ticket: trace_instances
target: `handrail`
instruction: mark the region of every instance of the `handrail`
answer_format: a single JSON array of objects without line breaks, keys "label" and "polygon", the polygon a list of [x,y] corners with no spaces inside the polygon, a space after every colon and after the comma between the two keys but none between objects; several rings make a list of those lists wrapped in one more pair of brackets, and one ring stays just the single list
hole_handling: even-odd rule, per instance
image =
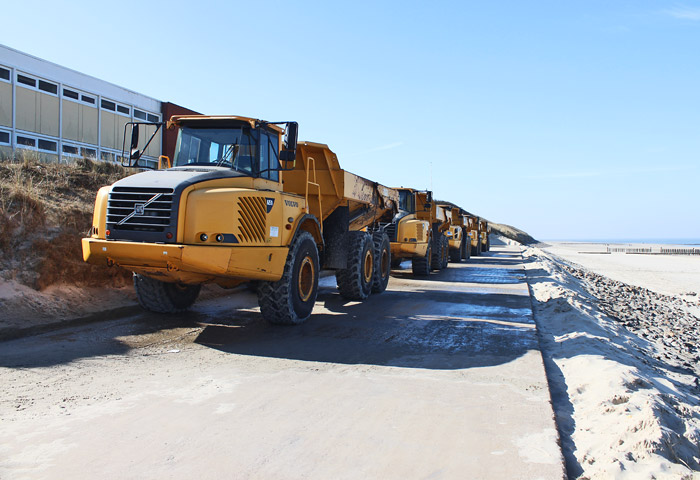
[{"label": "handrail", "polygon": [[[318,218],[321,230],[321,235],[323,232],[323,220],[322,213],[323,215],[322,204],[321,187],[317,180],[315,165],[315,159],[312,157],[307,157],[306,170],[306,189],[305,196],[306,204],[305,209],[307,214],[310,213],[309,204],[309,185],[317,186],[318,191],[319,213]],[[309,181],[309,176],[312,164],[313,166],[313,182]]]}]

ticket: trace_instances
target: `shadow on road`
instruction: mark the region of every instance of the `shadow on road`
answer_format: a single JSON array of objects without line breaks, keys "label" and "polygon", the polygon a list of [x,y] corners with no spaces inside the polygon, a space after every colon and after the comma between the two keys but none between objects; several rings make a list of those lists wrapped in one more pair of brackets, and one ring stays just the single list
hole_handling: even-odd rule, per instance
[{"label": "shadow on road", "polygon": [[361,364],[428,369],[459,369],[507,363],[538,347],[530,307],[529,296],[509,294],[489,294],[435,289],[389,290],[362,303],[349,302],[341,297],[333,287],[324,287],[320,293],[316,311],[304,325],[287,328],[274,327],[262,321],[225,325],[208,325],[195,342],[232,354],[343,364]]},{"label": "shadow on road", "polygon": [[341,364],[360,364],[444,370],[496,365],[507,363],[538,347],[528,296],[505,288],[501,291],[467,283],[498,284],[523,283],[523,271],[506,268],[474,267],[460,264],[430,276],[430,281],[409,277],[380,295],[373,295],[365,302],[350,302],[339,296],[332,277],[323,280],[313,315],[302,325],[291,327],[272,326],[261,318],[253,293],[245,292],[196,304],[191,312],[167,316],[148,313],[115,321],[95,323],[4,343],[0,358],[0,365],[12,368],[26,368],[64,364],[80,358],[127,354],[134,349],[154,346],[166,350],[174,345],[191,342],[231,354]]}]

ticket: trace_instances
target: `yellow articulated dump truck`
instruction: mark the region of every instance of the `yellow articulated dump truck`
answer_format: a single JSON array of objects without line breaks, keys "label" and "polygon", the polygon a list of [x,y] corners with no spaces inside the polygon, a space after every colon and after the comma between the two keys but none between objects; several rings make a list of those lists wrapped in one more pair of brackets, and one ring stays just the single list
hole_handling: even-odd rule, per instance
[{"label": "yellow articulated dump truck", "polygon": [[458,263],[465,259],[469,259],[471,247],[469,243],[469,234],[467,228],[469,219],[465,217],[461,208],[449,203],[441,205],[450,211],[451,219],[451,223],[449,228],[446,232],[448,238],[449,250],[449,260],[454,263]]},{"label": "yellow articulated dump truck", "polygon": [[449,218],[445,209],[439,206],[434,202],[430,191],[422,191],[403,187],[397,189],[399,193],[399,212],[395,215],[390,224],[385,227],[391,241],[392,267],[397,268],[402,260],[408,258],[412,259],[412,270],[414,275],[424,276],[429,274],[431,270],[441,269],[447,267],[448,257],[448,240],[445,233],[449,226]]},{"label": "yellow articulated dump truck", "polygon": [[433,246],[431,266],[432,270],[438,270],[446,268],[449,262],[449,234],[451,223],[451,209],[438,205],[434,202],[432,206],[432,219],[433,241]]},{"label": "yellow articulated dump truck", "polygon": [[491,231],[490,227],[487,220],[480,218],[479,227],[480,238],[481,250],[482,252],[486,252],[490,250],[490,242],[489,235]]},{"label": "yellow articulated dump truck", "polygon": [[[165,313],[183,311],[195,302],[202,284],[213,283],[228,288],[254,280],[263,317],[274,324],[299,324],[309,317],[316,301],[320,269],[334,270],[339,291],[346,299],[361,300],[386,289],[390,274],[391,254],[389,238],[379,224],[390,222],[398,210],[399,193],[341,169],[335,154],[324,144],[297,141],[297,122],[266,122],[243,116],[172,116],[166,127],[179,130],[173,159],[160,158],[169,168],[134,174],[100,190],[97,195],[91,234],[82,241],[84,261],[96,264],[119,265],[133,272],[135,289],[140,304],[148,310]],[[130,166],[141,168],[138,133],[143,123],[132,122]]]},{"label": "yellow articulated dump truck", "polygon": [[449,258],[450,262],[458,263],[471,257],[471,250],[469,226],[469,217],[465,210],[451,202],[439,201],[438,204],[447,211],[450,219],[450,225],[446,232],[449,248]]},{"label": "yellow articulated dump truck", "polygon": [[412,260],[412,270],[414,275],[428,275],[431,269],[432,245],[431,215],[432,209],[432,191],[420,191],[408,188],[399,188],[399,206],[398,211],[385,229],[390,241],[392,268],[398,268],[402,260],[409,258]]},{"label": "yellow articulated dump truck", "polygon": [[468,230],[470,238],[471,246],[471,256],[478,256],[482,253],[481,245],[480,222],[480,218],[471,214],[467,213],[466,215],[468,218]]}]

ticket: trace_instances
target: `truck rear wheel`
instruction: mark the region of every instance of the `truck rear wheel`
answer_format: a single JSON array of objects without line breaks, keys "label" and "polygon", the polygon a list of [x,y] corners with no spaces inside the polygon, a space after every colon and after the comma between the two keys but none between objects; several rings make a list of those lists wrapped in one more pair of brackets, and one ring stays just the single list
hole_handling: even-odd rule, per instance
[{"label": "truck rear wheel", "polygon": [[469,260],[471,256],[471,242],[469,237],[468,236],[463,239],[463,258],[467,260]]},{"label": "truck rear wheel", "polygon": [[390,241],[388,235],[383,232],[375,232],[373,238],[375,261],[375,273],[372,285],[372,293],[380,293],[386,290],[389,280],[392,262],[391,256]]},{"label": "truck rear wheel", "polygon": [[443,245],[441,238],[443,237],[440,233],[435,237],[433,237],[433,246],[432,253],[430,261],[430,268],[433,270],[437,270],[441,269],[443,253],[442,251]]},{"label": "truck rear wheel", "polygon": [[486,253],[487,252],[490,251],[490,238],[487,237],[485,248]]},{"label": "truck rear wheel", "polygon": [[273,324],[293,325],[302,323],[310,316],[315,303],[318,291],[319,269],[319,259],[317,247],[314,238],[309,232],[301,231],[295,240],[289,251],[282,278],[276,282],[260,281],[258,288],[258,301],[263,317],[269,322]]},{"label": "truck rear wheel", "polygon": [[347,268],[336,271],[336,277],[337,285],[341,295],[345,298],[351,300],[364,300],[370,295],[374,278],[375,260],[374,251],[372,238],[366,232],[358,231],[353,231],[347,233]]},{"label": "truck rear wheel", "polygon": [[449,262],[449,241],[447,237],[443,235],[441,238],[442,248],[442,255],[441,260],[440,269],[442,269],[446,268]]},{"label": "truck rear wheel", "polygon": [[432,256],[431,247],[431,242],[429,242],[425,257],[416,257],[412,258],[412,271],[414,276],[425,276],[429,275],[431,269],[430,266]]},{"label": "truck rear wheel", "polygon": [[147,310],[159,313],[175,313],[184,311],[196,301],[202,285],[185,285],[181,284],[164,282],[135,273],[133,277],[134,286],[139,304]]}]

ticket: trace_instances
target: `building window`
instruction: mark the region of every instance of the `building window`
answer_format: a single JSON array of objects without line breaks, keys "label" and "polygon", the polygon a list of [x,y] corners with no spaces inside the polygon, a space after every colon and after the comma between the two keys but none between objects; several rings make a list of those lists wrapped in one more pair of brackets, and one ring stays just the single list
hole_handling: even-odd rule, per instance
[{"label": "building window", "polygon": [[10,143],[10,136],[9,132],[1,131],[0,132],[0,144],[9,145]]},{"label": "building window", "polygon": [[79,99],[79,93],[68,89],[63,89],[63,96],[66,97],[77,100]]},{"label": "building window", "polygon": [[57,142],[48,140],[38,139],[38,149],[41,150],[51,152],[57,152]]},{"label": "building window", "polygon": [[116,106],[115,103],[107,100],[102,99],[104,100],[101,100],[101,106],[102,108],[107,110],[114,111],[116,110]]},{"label": "building window", "polygon": [[83,147],[81,147],[81,153],[83,157],[92,158],[94,158],[93,159],[97,157],[97,153],[95,149]]},{"label": "building window", "polygon": [[159,122],[159,117],[155,115],[150,114],[149,113],[147,117],[149,122],[151,122],[155,123]]},{"label": "building window", "polygon": [[93,97],[92,97],[85,95],[81,95],[81,100],[84,102],[94,105],[96,104],[96,99]]},{"label": "building window", "polygon": [[17,78],[18,83],[20,83],[31,87],[36,88],[36,80],[32,78],[28,77],[24,75],[19,74],[18,73]]},{"label": "building window", "polygon": [[63,144],[62,149],[64,154],[78,156],[79,154],[79,148],[75,146]]},{"label": "building window", "polygon": [[0,79],[3,80],[10,81],[10,70],[3,67],[0,67]]},{"label": "building window", "polygon": [[147,120],[147,115],[145,112],[135,109],[134,110],[134,117],[143,120]]},{"label": "building window", "polygon": [[114,162],[116,158],[116,155],[113,153],[105,151],[102,151],[101,154],[101,159],[104,161]]},{"label": "building window", "polygon": [[130,109],[127,107],[121,105],[117,105],[117,110],[118,112],[126,115],[130,115]]},{"label": "building window", "polygon": [[36,143],[35,139],[18,135],[16,138],[18,147],[19,146],[35,148]]},{"label": "building window", "polygon": [[39,81],[39,90],[40,90],[56,95],[58,94],[58,86],[55,84],[46,81],[40,80]]}]

